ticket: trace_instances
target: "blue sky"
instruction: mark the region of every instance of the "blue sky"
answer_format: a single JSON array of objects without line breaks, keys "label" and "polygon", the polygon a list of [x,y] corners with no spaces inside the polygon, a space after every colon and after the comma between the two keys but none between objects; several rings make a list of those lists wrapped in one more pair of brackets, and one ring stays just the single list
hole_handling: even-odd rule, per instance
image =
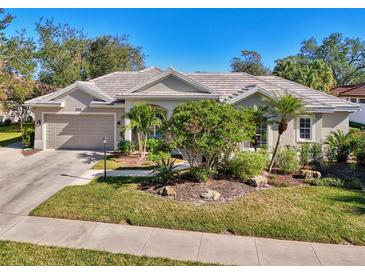
[{"label": "blue sky", "polygon": [[6,10],[17,17],[12,24],[6,31],[11,34],[20,29],[26,29],[29,35],[37,39],[33,24],[42,17],[47,18],[54,18],[56,22],[67,23],[76,28],[82,28],[87,35],[94,36],[105,34],[129,34],[131,43],[142,46],[144,53],[148,55],[146,62],[146,66],[156,66],[164,69],[170,66],[183,71],[230,71],[229,62],[232,57],[239,55],[242,49],[255,50],[262,54],[263,61],[266,65],[272,68],[276,59],[297,53],[303,40],[313,36],[319,40],[333,32],[341,32],[348,37],[359,37],[365,41],[365,30],[364,25],[365,9],[8,9]]}]

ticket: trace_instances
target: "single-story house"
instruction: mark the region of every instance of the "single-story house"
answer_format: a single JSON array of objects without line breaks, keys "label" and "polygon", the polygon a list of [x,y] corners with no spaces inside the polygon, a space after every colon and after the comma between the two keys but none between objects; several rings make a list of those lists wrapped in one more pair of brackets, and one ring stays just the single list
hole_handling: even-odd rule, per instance
[{"label": "single-story house", "polygon": [[[123,114],[130,111],[137,103],[147,103],[161,108],[166,111],[167,117],[171,115],[175,107],[187,101],[205,99],[217,100],[237,106],[250,106],[267,104],[265,97],[279,96],[288,93],[301,98],[309,113],[290,121],[287,132],[283,135],[282,144],[296,145],[302,142],[316,142],[323,143],[329,133],[333,130],[339,129],[345,131],[349,131],[349,114],[357,110],[358,105],[342,99],[295,83],[276,76],[255,76],[245,73],[184,73],[171,68],[164,71],[154,67],[131,72],[119,71],[87,81],[78,81],[58,91],[26,101],[25,105],[30,106],[35,115],[35,149],[101,149],[103,145],[103,139],[106,135],[108,149],[115,150],[120,139],[132,140],[133,135],[131,130],[125,130],[123,138],[120,133],[121,128],[130,123],[129,119],[123,118]],[[260,142],[272,148],[277,136],[277,128],[273,126],[268,126],[260,132],[261,136]]]},{"label": "single-story house", "polygon": [[359,104],[360,106],[360,110],[356,112],[350,114],[349,119],[350,121],[358,123],[365,124],[365,83],[359,83],[361,84],[349,85],[341,86],[337,87],[332,90],[333,95],[334,95],[347,100],[353,103]]}]

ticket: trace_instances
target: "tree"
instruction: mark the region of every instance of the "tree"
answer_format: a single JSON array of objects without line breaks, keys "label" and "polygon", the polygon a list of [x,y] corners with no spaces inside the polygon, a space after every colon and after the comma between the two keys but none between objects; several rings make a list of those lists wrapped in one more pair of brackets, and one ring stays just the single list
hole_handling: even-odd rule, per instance
[{"label": "tree", "polygon": [[273,167],[278,150],[280,144],[280,140],[282,135],[287,129],[290,119],[294,118],[301,114],[305,111],[302,101],[298,98],[294,97],[289,94],[287,94],[280,97],[270,99],[269,109],[272,114],[275,114],[278,119],[278,136],[272,157],[270,161],[269,168],[270,173]]},{"label": "tree", "polygon": [[145,57],[142,53],[140,47],[136,47],[130,44],[128,40],[128,36],[100,36],[93,40],[89,43],[86,58],[89,64],[89,69],[88,78],[94,78],[116,71],[130,71],[139,70],[144,68],[144,59]]},{"label": "tree", "polygon": [[323,39],[322,44],[320,44],[313,38],[303,41],[299,55],[314,60],[322,60],[328,64],[332,71],[338,86],[359,83],[365,81],[365,42],[359,38],[344,38],[342,33],[333,33]]},{"label": "tree", "polygon": [[87,76],[88,65],[85,59],[85,57],[88,40],[83,32],[75,29],[66,24],[55,24],[53,20],[47,20],[43,23],[41,19],[36,25],[36,29],[40,38],[38,42],[38,60],[40,64],[40,70],[39,77],[40,81],[52,86],[61,88],[71,84],[78,80],[85,80]]},{"label": "tree", "polygon": [[238,147],[238,145],[244,141],[251,139],[255,131],[255,126],[250,120],[248,113],[240,110],[229,104],[224,104],[211,100],[200,100],[187,102],[176,107],[171,118],[168,121],[165,126],[167,141],[171,143],[173,147],[182,148],[187,155],[188,160],[191,167],[199,167],[204,166],[211,169],[222,159],[229,157]]},{"label": "tree", "polygon": [[273,71],[273,74],[298,83],[309,87],[318,90],[326,91],[330,91],[336,84],[336,79],[334,78],[332,70],[328,64],[322,60],[318,59],[313,60],[303,56],[290,56],[285,58],[277,60],[276,65]]},{"label": "tree", "polygon": [[130,119],[130,123],[127,127],[130,129],[135,129],[136,131],[140,157],[144,159],[146,155],[146,150],[148,138],[148,135],[151,134],[154,126],[161,126],[164,114],[160,108],[157,108],[150,105],[142,104],[137,104],[130,112],[125,114],[126,118]]},{"label": "tree", "polygon": [[270,74],[270,70],[266,67],[263,64],[261,60],[261,56],[258,52],[254,51],[244,50],[241,53],[241,57],[234,57],[231,61],[231,68],[233,72],[245,72],[254,75],[258,76],[262,75],[266,75]]},{"label": "tree", "polygon": [[[22,127],[22,120],[25,113],[25,109],[22,105],[27,97],[33,92],[34,84],[33,78],[36,65],[35,58],[35,45],[32,39],[26,37],[25,31],[18,32],[15,37],[6,37],[3,31],[11,22],[15,18],[6,13],[0,21],[0,97],[2,101],[3,108],[7,111],[13,110],[20,113],[20,121]],[[4,10],[0,8],[0,14],[4,14]]]}]

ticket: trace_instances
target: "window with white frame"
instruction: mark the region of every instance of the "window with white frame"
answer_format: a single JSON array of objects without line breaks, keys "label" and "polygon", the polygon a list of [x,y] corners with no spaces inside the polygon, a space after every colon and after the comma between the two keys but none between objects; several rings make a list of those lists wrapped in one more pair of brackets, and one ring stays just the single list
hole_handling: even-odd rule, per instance
[{"label": "window with white frame", "polygon": [[357,98],[348,98],[350,102],[351,101],[353,103],[357,103]]},{"label": "window with white frame", "polygon": [[311,140],[312,134],[312,122],[310,117],[300,117],[299,120],[299,138],[303,140]]}]

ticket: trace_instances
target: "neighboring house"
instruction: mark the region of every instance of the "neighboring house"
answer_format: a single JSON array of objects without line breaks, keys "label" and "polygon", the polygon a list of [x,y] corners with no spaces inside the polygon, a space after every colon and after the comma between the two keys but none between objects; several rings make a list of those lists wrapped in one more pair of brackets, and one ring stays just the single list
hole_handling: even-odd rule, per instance
[{"label": "neighboring house", "polygon": [[356,112],[350,114],[350,118],[349,116],[350,121],[358,123],[365,124],[365,83],[360,83],[362,84],[351,85],[341,86],[336,88],[332,90],[332,93],[336,96],[340,97],[349,101],[360,105],[360,110]]},{"label": "neighboring house", "polygon": [[[309,113],[289,122],[289,126],[282,139],[282,144],[296,145],[302,142],[318,142],[323,143],[329,133],[333,130],[339,129],[345,131],[349,130],[349,114],[357,110],[359,106],[347,101],[275,76],[253,76],[246,73],[183,73],[171,68],[164,71],[153,67],[137,72],[116,72],[85,82],[79,81],[61,90],[27,101],[25,105],[30,106],[35,114],[36,131],[35,136],[35,148],[42,149],[101,149],[103,145],[103,137],[106,136],[108,141],[107,145],[108,149],[117,149],[117,145],[120,139],[120,128],[130,123],[129,119],[123,118],[123,114],[130,111],[138,102],[149,104],[165,109],[167,116],[171,116],[175,107],[189,100],[211,99],[239,106],[263,105],[268,103],[263,98],[278,96],[288,93],[301,98]],[[261,132],[261,142],[272,147],[277,137],[277,130],[276,126],[265,127],[266,133]],[[132,131],[128,129],[123,133],[126,140],[131,140],[133,136]]]}]

